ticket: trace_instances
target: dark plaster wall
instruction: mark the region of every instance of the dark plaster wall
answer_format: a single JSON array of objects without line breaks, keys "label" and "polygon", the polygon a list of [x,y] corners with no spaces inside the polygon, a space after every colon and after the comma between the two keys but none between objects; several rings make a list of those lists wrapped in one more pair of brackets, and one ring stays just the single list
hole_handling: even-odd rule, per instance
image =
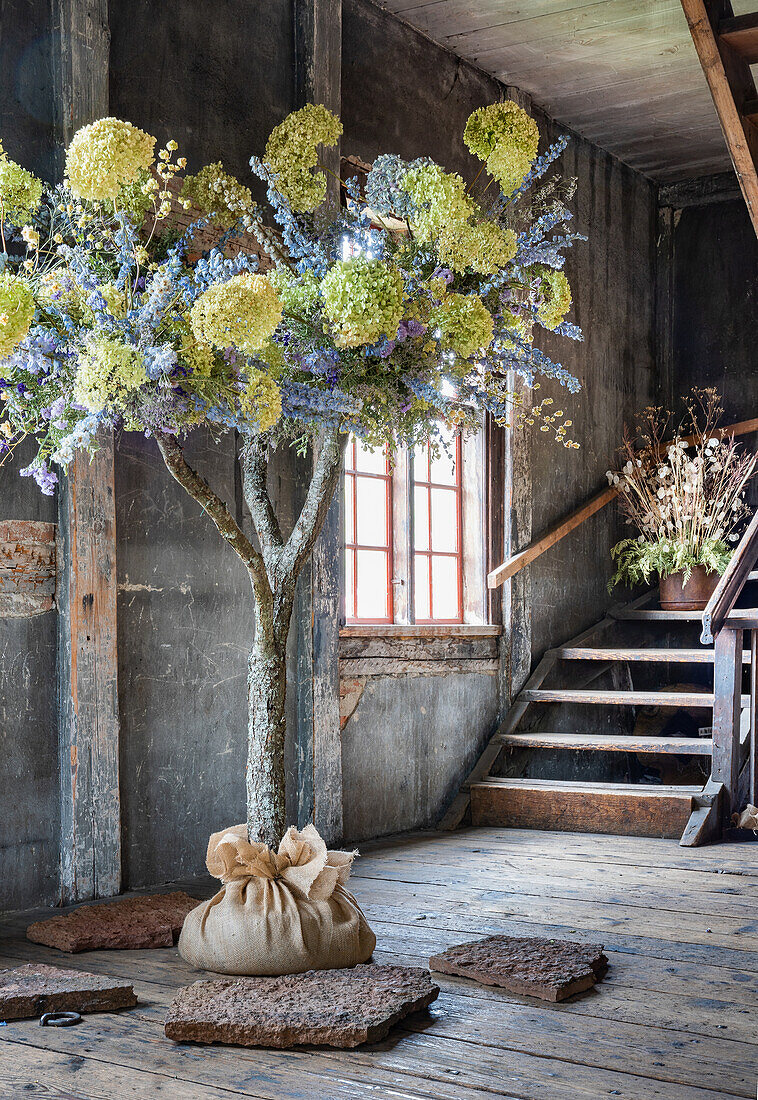
[{"label": "dark plaster wall", "polygon": [[[286,0],[205,0],[201,3],[191,0],[120,0],[110,5],[111,53],[110,78],[110,111],[146,129],[162,143],[171,137],[178,141],[192,171],[216,159],[249,184],[249,156],[262,153],[270,129],[294,108],[294,34],[291,3]],[[144,63],[149,50],[150,64]]]},{"label": "dark plaster wall", "polygon": [[753,417],[758,407],[758,346],[756,342],[754,320],[758,312],[758,243],[742,199],[695,207],[676,212],[673,239],[673,396],[685,395],[693,386],[714,385],[723,395],[727,423]]},{"label": "dark plaster wall", "polygon": [[51,7],[49,0],[0,0],[0,118],[3,127],[0,134],[6,153],[13,159],[23,163],[24,167],[49,180],[54,176],[55,133],[55,106],[52,75],[53,43],[50,17]]},{"label": "dark plaster wall", "polygon": [[[56,629],[55,612],[29,618],[0,619],[0,910],[56,901],[60,818],[59,812],[56,707]],[[48,22],[49,5],[41,0],[2,0],[0,7],[0,137],[8,155],[48,179],[52,176],[54,131],[51,40]],[[32,480],[19,478],[19,470],[33,457],[33,447],[21,446],[12,462],[0,468],[0,519],[55,521],[55,501],[41,495]]]}]

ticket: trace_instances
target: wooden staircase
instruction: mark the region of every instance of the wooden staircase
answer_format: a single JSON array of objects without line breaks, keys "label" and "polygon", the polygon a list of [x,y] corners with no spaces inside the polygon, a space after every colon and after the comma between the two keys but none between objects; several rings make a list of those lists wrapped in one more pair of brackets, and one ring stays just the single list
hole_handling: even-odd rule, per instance
[{"label": "wooden staircase", "polygon": [[[518,696],[442,822],[442,828],[454,828],[470,817],[471,824],[676,838],[686,845],[702,843],[714,826],[712,808],[717,794],[710,778],[713,740],[696,732],[713,726],[713,647],[697,646],[703,612],[661,611],[654,591],[628,605],[613,608],[602,621],[561,647],[547,652]],[[652,732],[639,731],[647,715],[657,728]],[[750,695],[741,696],[742,707],[749,707]],[[750,664],[750,651],[743,652],[743,664]],[[667,718],[672,732],[664,730]]]}]

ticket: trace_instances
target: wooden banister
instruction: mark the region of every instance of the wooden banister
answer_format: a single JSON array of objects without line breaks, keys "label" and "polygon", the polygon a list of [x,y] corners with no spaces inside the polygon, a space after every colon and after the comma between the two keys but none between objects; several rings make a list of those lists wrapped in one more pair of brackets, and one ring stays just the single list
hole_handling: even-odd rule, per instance
[{"label": "wooden banister", "polygon": [[701,641],[704,645],[710,645],[721,630],[733,609],[740,594],[758,558],[758,511],[757,511],[742,538],[703,613]]},{"label": "wooden banister", "polygon": [[[564,519],[552,526],[538,539],[525,548],[512,555],[488,574],[487,583],[490,590],[498,587],[557,543],[618,496],[621,489],[617,486],[609,486],[602,490]],[[714,435],[722,437],[743,435],[758,431],[758,418],[741,421],[714,431]],[[696,440],[697,434],[681,437],[683,441],[691,443]]]}]

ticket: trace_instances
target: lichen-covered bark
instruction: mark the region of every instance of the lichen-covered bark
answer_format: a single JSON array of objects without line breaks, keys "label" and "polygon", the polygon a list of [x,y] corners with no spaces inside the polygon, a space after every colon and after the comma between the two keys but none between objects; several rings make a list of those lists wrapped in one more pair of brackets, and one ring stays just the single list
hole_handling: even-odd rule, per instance
[{"label": "lichen-covered bark", "polygon": [[255,599],[255,637],[248,664],[248,754],[246,774],[248,838],[276,848],[286,828],[284,751],[285,747],[286,649],[297,579],[322,528],[338,483],[346,437],[335,428],[323,428],[316,442],[313,473],[303,508],[288,539],[284,540],[267,488],[268,445],[260,439],[249,439],[242,451],[243,489],[260,545],[258,552],[233,518],[227,506],[186,461],[180,444],[170,435],[157,436],[158,447],[171,474],[201,506],[244,563],[250,576]]}]

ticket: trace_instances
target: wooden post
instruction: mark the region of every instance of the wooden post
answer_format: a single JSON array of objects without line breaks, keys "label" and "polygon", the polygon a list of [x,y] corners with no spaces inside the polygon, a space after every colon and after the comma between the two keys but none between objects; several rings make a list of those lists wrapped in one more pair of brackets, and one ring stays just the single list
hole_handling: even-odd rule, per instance
[{"label": "wooden post", "polygon": [[[59,489],[58,610],[59,749],[61,784],[61,840],[60,889],[62,902],[117,894],[121,884],[121,852],[116,634],[116,569],[113,435],[109,432],[101,435],[99,452],[91,462],[86,455],[77,455]],[[59,104],[60,169],[63,152],[75,131],[82,125],[108,114],[109,29],[107,0],[54,0],[56,100]]]},{"label": "wooden post", "polygon": [[736,808],[733,804],[737,789],[739,762],[743,631],[739,629],[721,628],[715,639],[712,779],[724,785],[722,825],[728,825],[732,811]]},{"label": "wooden post", "polygon": [[758,736],[758,630],[752,628],[750,632],[750,651],[751,657],[750,680],[751,684],[750,697],[750,719],[749,772],[749,800],[752,805],[756,805],[758,797],[758,748],[755,741]]},{"label": "wooden post", "polygon": [[[298,684],[297,717],[298,758],[301,763],[298,820],[301,825],[311,819],[328,844],[340,841],[343,829],[341,740],[339,706],[339,621],[341,597],[342,526],[339,490],[314,548],[310,567],[303,570],[296,613],[298,622]],[[309,102],[322,104],[338,115],[341,109],[341,64],[342,0],[295,0],[296,85],[298,106]],[[339,203],[340,150],[339,145],[324,152],[324,163],[334,175],[327,176],[327,199]]]}]

